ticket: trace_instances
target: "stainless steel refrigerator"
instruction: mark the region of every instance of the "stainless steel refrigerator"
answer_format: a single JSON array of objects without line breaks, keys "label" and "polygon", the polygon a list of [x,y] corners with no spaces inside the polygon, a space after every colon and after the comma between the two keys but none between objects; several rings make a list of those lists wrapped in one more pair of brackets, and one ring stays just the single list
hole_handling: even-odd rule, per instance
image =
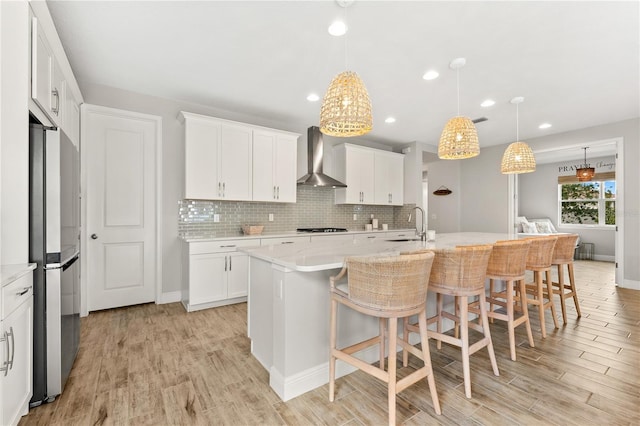
[{"label": "stainless steel refrigerator", "polygon": [[34,343],[33,396],[30,403],[32,407],[54,400],[63,390],[78,351],[80,334],[79,243],[80,206],[79,193],[79,151],[61,130],[45,127],[32,118],[30,125],[30,246],[29,250],[30,260],[38,265],[34,273]]}]

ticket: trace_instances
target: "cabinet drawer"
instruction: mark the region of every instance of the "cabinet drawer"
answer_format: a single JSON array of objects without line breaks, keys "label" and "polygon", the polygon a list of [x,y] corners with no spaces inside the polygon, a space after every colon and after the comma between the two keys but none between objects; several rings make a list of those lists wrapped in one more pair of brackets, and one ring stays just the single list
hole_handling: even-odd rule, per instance
[{"label": "cabinet drawer", "polygon": [[192,254],[216,253],[223,252],[233,252],[239,247],[245,247],[260,246],[260,239],[256,238],[251,238],[247,239],[224,240],[201,242],[189,242],[189,253]]},{"label": "cabinet drawer", "polygon": [[32,273],[30,272],[2,288],[2,317],[5,318],[21,304],[31,298],[33,294]]},{"label": "cabinet drawer", "polygon": [[264,246],[284,244],[288,244],[306,242],[310,242],[310,236],[293,236],[291,237],[287,237],[265,238],[261,239],[261,245]]}]

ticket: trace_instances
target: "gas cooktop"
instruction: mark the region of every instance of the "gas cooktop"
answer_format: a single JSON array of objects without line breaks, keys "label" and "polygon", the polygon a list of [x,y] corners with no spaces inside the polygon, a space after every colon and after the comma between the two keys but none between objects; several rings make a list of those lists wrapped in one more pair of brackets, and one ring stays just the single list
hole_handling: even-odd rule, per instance
[{"label": "gas cooktop", "polygon": [[297,232],[312,233],[320,233],[339,232],[347,232],[348,230],[344,228],[324,227],[321,227],[317,228],[297,228]]}]

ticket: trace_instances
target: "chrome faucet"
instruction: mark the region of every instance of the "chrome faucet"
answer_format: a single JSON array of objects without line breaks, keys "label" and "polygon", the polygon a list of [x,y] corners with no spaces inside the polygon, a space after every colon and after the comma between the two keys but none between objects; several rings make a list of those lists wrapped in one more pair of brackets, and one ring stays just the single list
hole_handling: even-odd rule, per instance
[{"label": "chrome faucet", "polygon": [[[421,219],[421,226],[422,230],[420,231],[419,232],[418,228],[416,223],[416,235],[420,237],[422,241],[426,241],[426,236],[425,221],[426,223],[425,217],[425,213],[424,211],[421,207],[417,206],[413,207],[411,211],[416,210],[414,209],[420,210],[421,214],[422,212]],[[411,222],[412,217],[412,213],[410,213],[408,217],[408,222]]]}]

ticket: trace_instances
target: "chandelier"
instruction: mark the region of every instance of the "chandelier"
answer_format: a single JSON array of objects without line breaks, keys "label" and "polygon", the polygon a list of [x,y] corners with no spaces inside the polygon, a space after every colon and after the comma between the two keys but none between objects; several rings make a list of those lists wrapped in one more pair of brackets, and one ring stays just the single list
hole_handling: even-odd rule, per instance
[{"label": "chandelier", "polygon": [[516,142],[511,143],[505,151],[502,158],[501,167],[501,174],[517,174],[534,172],[536,168],[536,164],[533,152],[527,143],[519,141],[519,104],[524,101],[524,97],[514,97],[510,102],[516,105]]},{"label": "chandelier", "polygon": [[584,163],[581,167],[576,170],[576,175],[579,182],[591,181],[595,174],[595,168],[591,167],[587,162],[586,153],[588,147],[584,147]]}]

